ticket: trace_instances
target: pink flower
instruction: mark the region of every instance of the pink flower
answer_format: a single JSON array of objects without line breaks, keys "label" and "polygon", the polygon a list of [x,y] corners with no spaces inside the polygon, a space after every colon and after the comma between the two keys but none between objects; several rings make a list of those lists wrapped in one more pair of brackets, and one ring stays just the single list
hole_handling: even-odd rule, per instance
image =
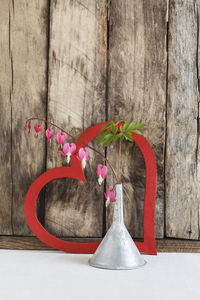
[{"label": "pink flower", "polygon": [[34,129],[36,133],[34,136],[36,139],[38,137],[38,133],[42,130],[42,125],[36,124],[34,125]]},{"label": "pink flower", "polygon": [[50,129],[47,129],[46,132],[46,136],[48,140],[48,144],[50,145],[51,143],[51,139],[54,133],[54,131],[51,127]]},{"label": "pink flower", "polygon": [[59,150],[61,151],[59,151],[61,155],[66,156],[67,156],[67,163],[70,163],[71,155],[73,155],[75,153],[76,149],[76,145],[74,143],[68,144],[70,143],[65,143],[63,147],[63,151]]},{"label": "pink flower", "polygon": [[105,165],[99,164],[98,165],[96,173],[99,178],[98,177],[98,182],[100,186],[105,178],[106,178],[107,174],[107,167]]},{"label": "pink flower", "polygon": [[115,199],[116,195],[116,191],[112,188],[110,187],[107,192],[107,196],[106,193],[104,193],[106,200],[107,198],[106,203],[106,208],[110,203],[111,202],[115,202],[116,200]]},{"label": "pink flower", "polygon": [[28,125],[28,129],[29,129],[28,133],[30,133],[31,126],[31,122],[29,121]]},{"label": "pink flower", "polygon": [[61,145],[63,144],[67,137],[67,134],[64,132],[60,132],[62,133],[57,133],[56,135],[56,139],[57,141],[60,145],[59,150],[61,150]]},{"label": "pink flower", "polygon": [[78,157],[77,157],[81,162],[82,168],[84,169],[86,165],[86,161],[88,160],[88,162],[91,158],[90,156],[89,158],[89,153],[88,148],[84,147],[86,148],[80,148],[78,153]]}]

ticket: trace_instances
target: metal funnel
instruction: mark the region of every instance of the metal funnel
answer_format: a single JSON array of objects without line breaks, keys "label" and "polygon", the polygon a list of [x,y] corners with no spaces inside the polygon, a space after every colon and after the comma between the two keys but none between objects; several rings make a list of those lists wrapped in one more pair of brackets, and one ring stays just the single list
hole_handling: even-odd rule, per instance
[{"label": "metal funnel", "polygon": [[142,257],[130,235],[124,223],[123,216],[123,197],[122,184],[116,184],[116,200],[114,210],[113,223],[100,244],[93,256],[89,260],[89,264],[94,267],[100,268],[121,270],[132,269],[141,267],[145,265],[146,263]]}]

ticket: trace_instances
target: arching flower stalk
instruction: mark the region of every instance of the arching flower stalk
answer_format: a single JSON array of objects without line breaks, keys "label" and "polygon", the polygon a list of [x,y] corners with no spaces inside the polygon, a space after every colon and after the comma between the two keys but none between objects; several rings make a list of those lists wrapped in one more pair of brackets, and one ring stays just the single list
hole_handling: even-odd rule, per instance
[{"label": "arching flower stalk", "polygon": [[70,133],[59,126],[55,124],[54,123],[41,118],[35,117],[33,117],[26,120],[25,126],[27,126],[28,122],[35,121],[40,121],[45,123],[59,130],[64,133],[68,136],[75,142],[80,145],[86,147],[91,150],[93,151],[103,158],[104,161],[106,161],[112,172],[116,180],[117,178],[117,176],[110,162],[101,152],[97,150],[93,147],[88,144],[81,141],[80,143],[78,140],[79,139],[75,137],[70,134]]},{"label": "arching flower stalk", "polygon": [[[76,144],[80,143],[81,147],[76,158],[80,160],[83,170],[86,166],[86,162],[92,158],[89,155],[89,149],[93,151],[102,157],[107,164],[107,166],[106,165],[99,164],[97,168],[96,173],[98,177],[98,182],[100,186],[107,175],[107,167],[109,166],[116,180],[116,184],[120,184],[120,171],[121,149],[121,144],[124,139],[133,142],[132,131],[138,134],[142,134],[139,129],[145,126],[144,125],[133,122],[130,123],[125,120],[121,120],[117,122],[112,121],[104,125],[99,135],[97,136],[98,140],[98,144],[103,143],[103,147],[107,147],[112,141],[119,141],[119,147],[117,165],[117,171],[116,173],[110,162],[103,154],[90,145],[79,140],[63,129],[55,124],[44,119],[38,118],[31,118],[26,121],[24,128],[25,133],[27,126],[30,134],[31,125],[31,121],[35,120],[40,121],[52,126],[60,131],[56,135],[56,139],[59,144],[59,153],[64,156],[67,156],[67,163],[70,163],[71,156],[76,154]],[[106,207],[110,203],[115,201],[116,191],[111,186],[106,193],[104,193],[106,200]],[[46,130],[46,136],[48,140],[49,146],[55,131],[51,128]],[[34,128],[36,133],[35,136],[37,138],[39,133],[42,129],[42,125],[36,124],[35,123]],[[66,143],[63,145],[68,136],[76,143]]]}]

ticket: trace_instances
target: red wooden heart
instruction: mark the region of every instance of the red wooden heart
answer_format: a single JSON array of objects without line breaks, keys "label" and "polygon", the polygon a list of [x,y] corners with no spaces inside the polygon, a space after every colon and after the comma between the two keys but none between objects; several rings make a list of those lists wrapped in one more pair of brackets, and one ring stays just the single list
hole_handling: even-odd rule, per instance
[{"label": "red wooden heart", "polygon": [[[72,157],[70,167],[60,167],[51,169],[45,172],[34,181],[27,192],[25,200],[25,216],[28,224],[33,233],[44,243],[53,248],[64,251],[74,253],[94,253],[99,245],[99,242],[86,242],[82,243],[65,241],[54,236],[46,231],[39,221],[36,214],[36,204],[40,191],[46,184],[54,179],[69,177],[86,182],[82,169],[80,161],[76,157]],[[141,135],[132,132],[132,136],[142,153],[144,158],[146,169],[146,184],[144,204],[143,229],[144,235],[143,242],[135,242],[141,253],[157,254],[156,247],[154,225],[154,215],[157,184],[157,171],[155,159],[152,149],[146,139]],[[81,146],[81,142],[87,144],[100,133],[102,129],[102,126],[108,122],[103,123],[100,123],[88,129],[81,135],[77,144],[77,150],[79,150]]]}]

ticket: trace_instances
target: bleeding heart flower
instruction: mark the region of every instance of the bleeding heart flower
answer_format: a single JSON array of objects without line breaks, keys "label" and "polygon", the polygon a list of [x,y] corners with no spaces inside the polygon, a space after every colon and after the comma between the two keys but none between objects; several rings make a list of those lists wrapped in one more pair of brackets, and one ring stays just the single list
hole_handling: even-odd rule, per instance
[{"label": "bleeding heart flower", "polygon": [[88,148],[84,147],[86,148],[80,148],[78,153],[78,157],[77,157],[81,162],[81,163],[83,170],[86,166],[86,162],[88,159],[88,162],[91,158],[90,156],[89,158],[89,153]]},{"label": "bleeding heart flower", "polygon": [[61,151],[59,151],[61,155],[66,156],[67,156],[67,163],[70,163],[71,155],[73,155],[75,153],[76,149],[76,145],[74,143],[68,144],[70,143],[65,143],[63,146],[63,151],[59,150]]},{"label": "bleeding heart flower", "polygon": [[50,129],[47,129],[46,132],[46,136],[48,140],[48,144],[50,145],[51,143],[51,139],[54,133],[54,131],[51,127]]},{"label": "bleeding heart flower", "polygon": [[106,178],[107,174],[107,167],[105,165],[99,164],[98,165],[96,173],[99,178],[98,177],[98,182],[100,186],[105,178]]},{"label": "bleeding heart flower", "polygon": [[29,121],[28,125],[28,129],[29,129],[28,133],[30,133],[31,126],[31,122]]},{"label": "bleeding heart flower", "polygon": [[107,192],[107,196],[106,193],[104,193],[106,200],[107,198],[106,203],[106,207],[111,203],[109,202],[114,202],[116,201],[115,196],[116,198],[116,191],[112,188],[110,187]]},{"label": "bleeding heart flower", "polygon": [[60,145],[59,150],[61,150],[61,145],[63,144],[67,137],[67,134],[64,132],[60,132],[62,133],[57,133],[56,135],[56,139],[57,141]]},{"label": "bleeding heart flower", "polygon": [[36,139],[38,137],[38,133],[42,130],[42,125],[36,124],[34,125],[34,129],[36,133],[34,136]]}]

